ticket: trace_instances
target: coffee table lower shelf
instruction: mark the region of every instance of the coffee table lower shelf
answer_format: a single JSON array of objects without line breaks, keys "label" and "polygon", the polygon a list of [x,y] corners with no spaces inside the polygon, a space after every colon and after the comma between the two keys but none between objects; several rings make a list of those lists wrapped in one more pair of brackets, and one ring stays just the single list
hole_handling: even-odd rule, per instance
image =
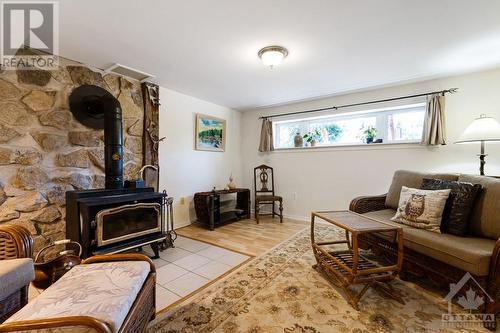
[{"label": "coffee table lower shelf", "polygon": [[[311,220],[311,242],[317,264],[312,266],[325,276],[331,283],[345,292],[347,300],[352,307],[359,311],[358,302],[370,287],[373,287],[387,296],[403,304],[404,302],[399,294],[389,283],[396,278],[401,270],[403,256],[402,228],[383,224],[355,213],[349,212],[313,212]],[[358,235],[368,232],[392,232],[397,240],[399,250],[397,262],[393,264],[383,265],[367,258],[359,247]],[[315,236],[315,221],[316,217],[343,229],[345,233],[345,238],[331,241],[316,241]],[[353,287],[361,284],[361,289]]]},{"label": "coffee table lower shelf", "polygon": [[[343,266],[338,263],[339,261],[348,267],[353,267],[353,251],[349,250],[341,251],[328,252],[328,255],[321,252],[317,252],[316,257],[318,264],[323,270],[332,272],[336,278],[346,283],[353,284],[364,284],[373,280],[382,281],[388,281],[394,279],[394,274],[392,272],[382,272],[379,270],[386,270],[388,267],[382,267],[360,255],[359,254],[358,269],[362,275],[353,276]],[[333,257],[337,260],[332,260]],[[368,272],[373,271],[373,274]]]}]

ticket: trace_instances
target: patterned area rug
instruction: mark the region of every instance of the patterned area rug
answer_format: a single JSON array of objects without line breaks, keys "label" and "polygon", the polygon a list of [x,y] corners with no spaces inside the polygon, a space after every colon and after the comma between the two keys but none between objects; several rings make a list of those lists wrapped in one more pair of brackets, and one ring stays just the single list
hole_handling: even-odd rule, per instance
[{"label": "patterned area rug", "polygon": [[[396,280],[391,283],[402,295],[407,305],[392,301],[371,288],[359,302],[360,311],[354,310],[346,301],[341,291],[336,289],[320,274],[311,267],[315,262],[310,243],[309,229],[305,229],[260,257],[254,259],[244,266],[167,312],[159,315],[149,328],[149,332],[178,333],[205,332],[230,333],[317,333],[343,332],[360,333],[389,332],[489,332],[483,328],[478,327],[461,330],[441,327],[441,314],[447,312],[447,305],[439,296],[410,283]],[[342,238],[344,234],[327,226],[317,225],[317,234],[320,239]]]}]

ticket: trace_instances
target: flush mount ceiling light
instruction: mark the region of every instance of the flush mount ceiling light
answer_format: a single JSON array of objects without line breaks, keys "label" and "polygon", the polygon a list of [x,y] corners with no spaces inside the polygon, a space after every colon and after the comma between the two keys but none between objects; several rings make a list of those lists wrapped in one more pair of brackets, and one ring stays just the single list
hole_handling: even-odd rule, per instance
[{"label": "flush mount ceiling light", "polygon": [[258,53],[259,59],[260,57],[264,65],[269,66],[272,70],[275,66],[279,65],[288,54],[288,50],[286,48],[279,46],[269,46],[262,48]]}]

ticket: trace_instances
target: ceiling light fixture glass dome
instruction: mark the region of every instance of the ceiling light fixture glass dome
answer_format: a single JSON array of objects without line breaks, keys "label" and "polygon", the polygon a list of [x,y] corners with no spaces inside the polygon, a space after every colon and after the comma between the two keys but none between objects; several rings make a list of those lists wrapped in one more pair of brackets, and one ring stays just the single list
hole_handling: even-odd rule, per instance
[{"label": "ceiling light fixture glass dome", "polygon": [[288,50],[286,48],[279,46],[269,46],[262,48],[258,53],[258,55],[261,59],[264,65],[269,66],[272,70],[275,66],[279,65],[288,54]]}]

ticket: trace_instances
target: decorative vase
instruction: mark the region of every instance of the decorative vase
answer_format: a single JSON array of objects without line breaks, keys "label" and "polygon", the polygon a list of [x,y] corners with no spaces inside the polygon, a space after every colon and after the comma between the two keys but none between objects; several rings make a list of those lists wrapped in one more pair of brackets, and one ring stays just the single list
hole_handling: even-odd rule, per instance
[{"label": "decorative vase", "polygon": [[316,141],[314,140],[310,141],[311,148],[312,146],[313,148],[316,144]]},{"label": "decorative vase", "polygon": [[373,139],[375,138],[371,137],[367,137],[366,140],[367,145],[368,144],[373,143]]},{"label": "decorative vase", "polygon": [[303,145],[303,137],[301,136],[299,132],[297,132],[294,138],[294,146],[297,147],[302,147]]},{"label": "decorative vase", "polygon": [[234,181],[234,179],[232,175],[229,178],[229,183],[227,185],[228,188],[231,189],[235,189],[237,187]]}]

